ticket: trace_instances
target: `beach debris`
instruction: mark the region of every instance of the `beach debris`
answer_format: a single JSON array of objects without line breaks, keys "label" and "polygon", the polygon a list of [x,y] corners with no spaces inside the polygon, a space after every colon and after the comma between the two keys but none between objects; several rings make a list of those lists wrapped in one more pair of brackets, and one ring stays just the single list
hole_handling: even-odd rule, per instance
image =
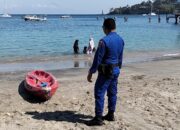
[{"label": "beach debris", "polygon": [[80,104],[81,107],[84,107],[86,105],[84,104]]},{"label": "beach debris", "polygon": [[131,77],[133,78],[131,79],[136,80],[140,80],[144,79],[145,75],[136,75]]},{"label": "beach debris", "polygon": [[146,81],[143,86],[146,87],[148,84]]},{"label": "beach debris", "polygon": [[77,121],[74,126],[77,127],[78,125]]},{"label": "beach debris", "polygon": [[168,78],[164,78],[161,80],[166,81],[170,81],[174,80],[174,79],[167,77]]},{"label": "beach debris", "polygon": [[13,114],[9,113],[5,113],[5,116],[11,116]]},{"label": "beach debris", "polygon": [[128,91],[130,92],[134,91],[133,90],[132,86]]},{"label": "beach debris", "polygon": [[71,99],[75,100],[78,98],[74,97]]},{"label": "beach debris", "polygon": [[23,124],[18,122],[17,121],[16,125],[21,126],[23,126]]},{"label": "beach debris", "polygon": [[90,92],[89,91],[86,92],[89,96]]},{"label": "beach debris", "polygon": [[54,103],[55,106],[60,105],[58,103]]},{"label": "beach debris", "polygon": [[168,97],[168,101],[171,103],[175,103],[173,102],[171,97]]}]

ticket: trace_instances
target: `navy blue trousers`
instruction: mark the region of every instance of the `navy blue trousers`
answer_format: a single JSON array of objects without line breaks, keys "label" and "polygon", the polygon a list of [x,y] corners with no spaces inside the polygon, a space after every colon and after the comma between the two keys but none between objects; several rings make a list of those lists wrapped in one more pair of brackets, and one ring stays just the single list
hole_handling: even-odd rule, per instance
[{"label": "navy blue trousers", "polygon": [[95,112],[96,116],[101,116],[103,115],[104,103],[104,97],[107,90],[108,102],[108,111],[115,112],[117,97],[117,87],[119,72],[118,74],[114,74],[112,78],[109,78],[109,79],[100,74],[99,73],[96,81],[94,90],[95,102]]}]

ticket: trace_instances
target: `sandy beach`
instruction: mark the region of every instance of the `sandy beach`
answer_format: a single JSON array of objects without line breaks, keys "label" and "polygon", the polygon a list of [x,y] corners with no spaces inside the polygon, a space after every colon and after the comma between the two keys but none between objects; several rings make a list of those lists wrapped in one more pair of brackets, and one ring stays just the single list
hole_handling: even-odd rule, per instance
[{"label": "sandy beach", "polygon": [[[97,74],[93,76],[93,83],[89,83],[86,81],[86,77],[88,70],[87,68],[83,69],[79,69],[77,68],[73,69],[49,71],[56,76],[60,84],[60,86],[55,94],[49,101],[42,103],[31,103],[24,100],[19,90],[23,80],[27,71],[7,73],[0,72],[0,77],[0,130],[67,130],[120,130],[179,130],[180,126],[180,59],[168,59],[170,60],[155,61],[140,63],[129,64],[123,67],[118,85],[118,98],[116,114],[116,122],[105,122],[105,125],[100,127],[88,127],[84,122],[90,119],[94,116],[94,103],[93,90],[94,84]],[[104,115],[107,112],[107,108],[105,107]]]}]

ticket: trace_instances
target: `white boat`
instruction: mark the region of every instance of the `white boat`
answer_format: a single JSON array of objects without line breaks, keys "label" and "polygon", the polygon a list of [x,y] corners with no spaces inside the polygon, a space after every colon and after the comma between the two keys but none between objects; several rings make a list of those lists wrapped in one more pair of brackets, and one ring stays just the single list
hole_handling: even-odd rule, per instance
[{"label": "white boat", "polygon": [[151,0],[151,10],[149,14],[147,15],[152,16],[156,16],[156,13],[153,12],[153,2]]},{"label": "white boat", "polygon": [[147,16],[147,14],[142,14],[142,16]]},{"label": "white boat", "polygon": [[45,17],[39,17],[36,15],[26,15],[25,17],[24,15],[24,20],[27,21],[46,21],[48,19]]},{"label": "white boat", "polygon": [[0,17],[5,18],[11,18],[12,16],[11,15],[7,13],[7,5],[6,0],[4,0],[4,7],[3,11],[4,9],[3,13],[4,12],[1,16],[0,14]]},{"label": "white boat", "polygon": [[5,13],[5,14],[0,15],[0,17],[5,18],[9,18],[13,17],[9,14]]},{"label": "white boat", "polygon": [[60,18],[71,18],[71,16],[69,15],[64,15],[60,16]]},{"label": "white boat", "polygon": [[148,15],[152,16],[156,16],[157,14],[153,12],[149,13]]}]

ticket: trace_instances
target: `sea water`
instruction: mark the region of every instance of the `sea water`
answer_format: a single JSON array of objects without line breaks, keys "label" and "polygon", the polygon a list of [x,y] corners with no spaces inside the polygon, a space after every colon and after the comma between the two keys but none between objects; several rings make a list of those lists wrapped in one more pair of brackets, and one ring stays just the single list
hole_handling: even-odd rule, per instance
[{"label": "sea water", "polygon": [[[73,44],[76,39],[80,40],[79,41],[80,52],[82,53],[84,46],[88,46],[89,38],[93,36],[97,48],[98,42],[104,35],[102,28],[104,17],[111,17],[116,19],[117,27],[117,33],[122,36],[125,42],[125,61],[130,62],[148,59],[161,56],[171,56],[178,55],[180,51],[180,25],[175,25],[173,19],[166,23],[166,19],[164,15],[161,16],[161,23],[158,23],[158,17],[154,15],[151,19],[151,24],[148,20],[148,16],[144,17],[140,15],[124,16],[119,15],[115,16],[79,15],[74,15],[70,18],[61,19],[59,15],[47,15],[47,21],[36,22],[34,21],[24,21],[23,15],[13,15],[13,18],[0,18],[0,61],[2,62],[5,60],[15,60],[20,58],[24,59],[39,57],[55,57],[62,56],[73,55]],[[128,21],[124,22],[124,17],[128,17]]]}]

